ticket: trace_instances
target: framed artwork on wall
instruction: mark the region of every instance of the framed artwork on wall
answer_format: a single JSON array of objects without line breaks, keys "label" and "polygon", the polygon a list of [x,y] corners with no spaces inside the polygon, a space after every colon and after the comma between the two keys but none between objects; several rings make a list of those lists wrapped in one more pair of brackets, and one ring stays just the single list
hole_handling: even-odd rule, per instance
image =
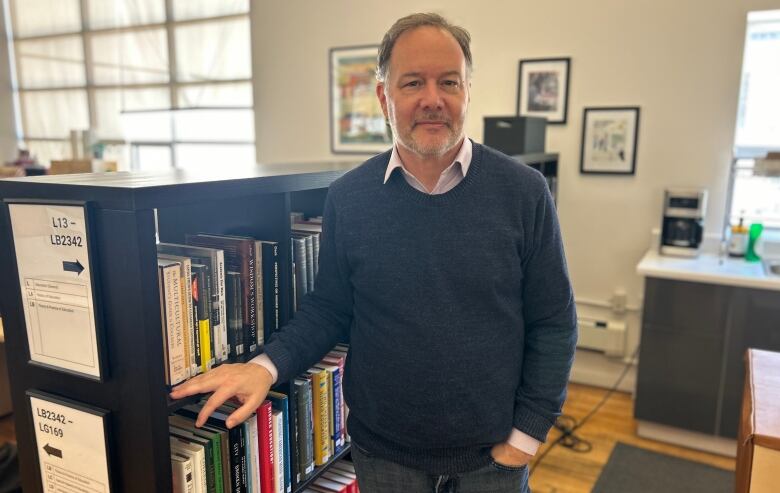
[{"label": "framed artwork on wall", "polygon": [[547,118],[547,124],[566,124],[567,114],[570,58],[560,58],[534,59],[520,60],[519,71],[517,105],[517,114],[521,116],[534,116]]},{"label": "framed artwork on wall", "polygon": [[338,47],[330,49],[330,106],[331,152],[336,153],[373,154],[387,150],[392,144],[392,139],[375,91],[376,83],[375,72],[378,49],[377,44],[372,46]]},{"label": "framed artwork on wall", "polygon": [[584,109],[580,167],[581,173],[602,174],[620,174],[631,175],[635,174],[638,139],[640,107],[592,107]]}]

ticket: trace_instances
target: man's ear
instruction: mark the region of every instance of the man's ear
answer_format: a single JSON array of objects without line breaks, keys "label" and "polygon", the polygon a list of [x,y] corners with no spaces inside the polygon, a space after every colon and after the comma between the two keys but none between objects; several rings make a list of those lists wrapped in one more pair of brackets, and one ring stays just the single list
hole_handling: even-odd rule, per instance
[{"label": "man's ear", "polygon": [[388,120],[387,101],[384,83],[378,82],[376,86],[376,94],[381,106],[385,119]]}]

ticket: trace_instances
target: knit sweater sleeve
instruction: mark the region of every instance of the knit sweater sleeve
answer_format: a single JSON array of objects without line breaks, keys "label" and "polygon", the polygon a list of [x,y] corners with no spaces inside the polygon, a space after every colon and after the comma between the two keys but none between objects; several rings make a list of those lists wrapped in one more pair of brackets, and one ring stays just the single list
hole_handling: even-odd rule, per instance
[{"label": "knit sweater sleeve", "polygon": [[559,225],[553,201],[545,186],[532,216],[525,225],[526,239],[522,248],[522,257],[524,277],[522,291],[525,328],[525,339],[521,380],[515,397],[514,424],[515,428],[543,442],[556,419],[560,414],[566,393],[566,387],[576,345],[576,314],[573,294],[567,270]]},{"label": "knit sweater sleeve", "polygon": [[337,242],[339,223],[332,186],[326,198],[319,256],[319,270],[315,283],[314,290],[306,295],[290,323],[274,334],[264,348],[264,353],[268,355],[278,370],[277,382],[281,383],[290,380],[316,363],[341,340],[345,339],[352,321],[353,299],[347,272],[347,263],[342,249]]}]

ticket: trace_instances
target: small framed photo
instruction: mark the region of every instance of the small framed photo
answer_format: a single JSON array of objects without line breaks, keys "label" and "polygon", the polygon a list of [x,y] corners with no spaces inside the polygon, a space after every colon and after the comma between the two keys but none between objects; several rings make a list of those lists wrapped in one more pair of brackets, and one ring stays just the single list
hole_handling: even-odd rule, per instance
[{"label": "small framed photo", "polygon": [[375,71],[379,46],[373,46],[339,47],[330,49],[330,77],[331,149],[333,153],[374,154],[387,150],[392,144],[392,139],[376,94],[376,84]]},{"label": "small framed photo", "polygon": [[570,58],[562,58],[534,59],[520,60],[517,103],[517,114],[521,116],[527,116],[546,117],[548,124],[566,124],[567,114]]},{"label": "small framed photo", "polygon": [[635,174],[640,112],[640,107],[592,107],[584,109],[580,169],[581,173],[604,174],[622,174],[631,175]]}]

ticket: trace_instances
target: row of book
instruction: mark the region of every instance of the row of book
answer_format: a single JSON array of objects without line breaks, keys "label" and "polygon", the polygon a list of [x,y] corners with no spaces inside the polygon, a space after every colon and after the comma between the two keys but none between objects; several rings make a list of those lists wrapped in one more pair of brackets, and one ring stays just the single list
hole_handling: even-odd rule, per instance
[{"label": "row of book", "polygon": [[215,365],[229,361],[237,362],[246,361],[258,352],[266,337],[279,328],[279,247],[277,242],[259,240],[242,236],[203,234],[187,234],[184,244],[161,243],[157,244],[158,256],[158,278],[163,326],[162,331],[166,364],[166,384],[172,386],[208,370]]},{"label": "row of book", "polygon": [[[212,414],[203,427],[197,429],[194,423],[203,403],[186,405],[169,418],[171,457],[174,492],[203,493],[291,493],[293,483],[298,484],[312,477],[317,467],[328,465],[333,456],[343,451],[349,440],[345,427],[346,410],[341,389],[344,364],[348,347],[339,344],[319,363],[295,379],[291,397],[281,392],[271,392],[255,413],[241,425],[228,429],[225,423],[228,417],[240,404],[229,401]],[[290,399],[294,399],[296,412],[291,413]]]},{"label": "row of book", "polygon": [[310,485],[301,492],[303,493],[360,493],[353,463],[346,460],[340,460],[333,463],[333,465]]},{"label": "row of book", "polygon": [[322,228],[322,217],[314,217],[307,219],[300,213],[292,213],[291,218],[291,251],[293,282],[293,309],[297,310],[306,294],[314,290],[314,281],[318,272],[320,240]]}]

